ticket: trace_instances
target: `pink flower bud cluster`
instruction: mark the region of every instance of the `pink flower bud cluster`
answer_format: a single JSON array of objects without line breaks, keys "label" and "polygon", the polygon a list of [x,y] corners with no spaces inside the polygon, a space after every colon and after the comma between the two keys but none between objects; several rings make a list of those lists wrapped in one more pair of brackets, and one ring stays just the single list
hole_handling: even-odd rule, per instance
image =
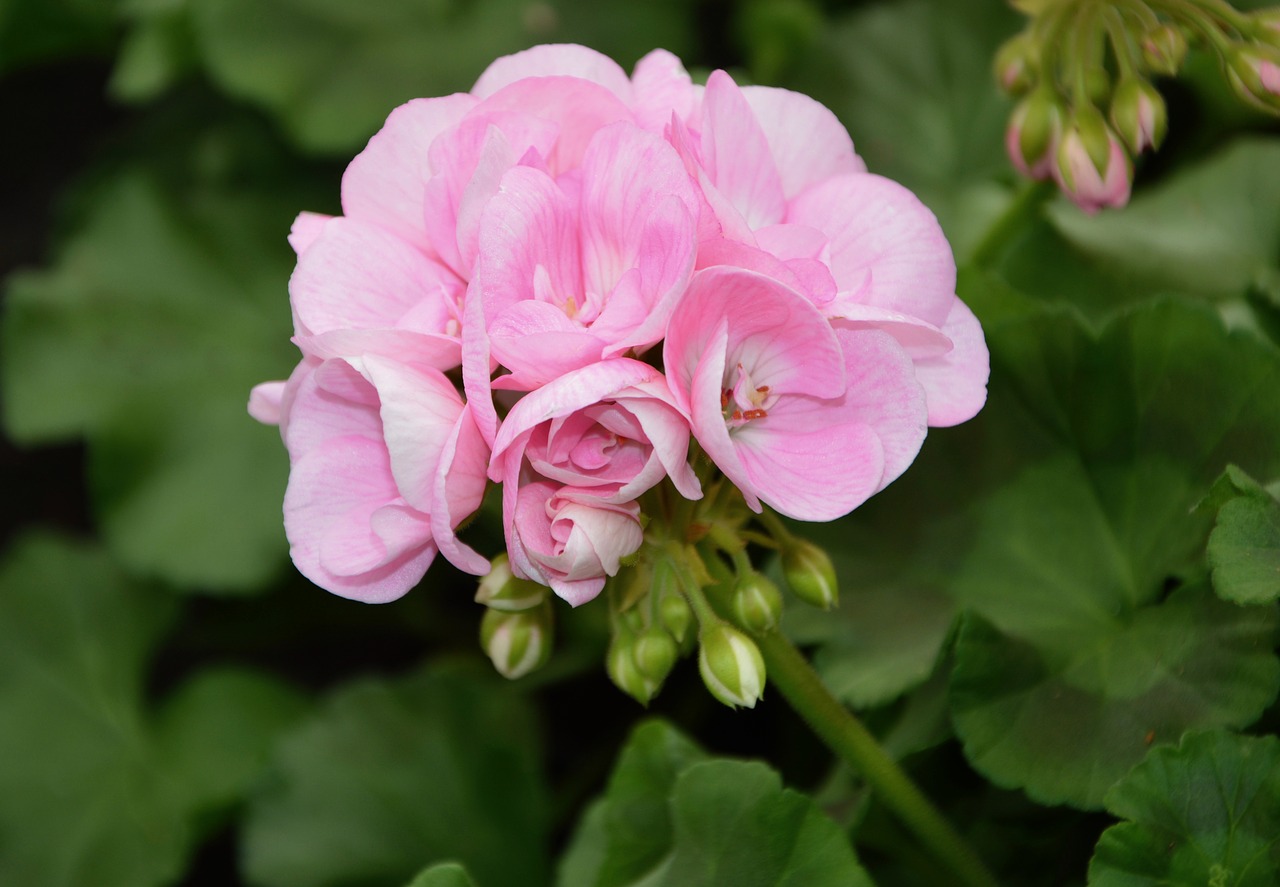
[{"label": "pink flower bud cluster", "polygon": [[461,569],[482,576],[490,562],[457,537],[459,525],[477,510],[490,483],[500,486],[507,554],[514,576],[542,583],[575,606],[593,598],[646,538],[640,496],[668,479],[674,495],[697,500],[702,486],[689,463],[691,438],[757,512],[764,504],[797,519],[823,521],[842,516],[896,478],[915,458],[929,426],[953,425],[974,416],[984,401],[989,360],[981,328],[955,293],[954,259],[934,217],[909,191],[867,171],[832,112],[805,96],[778,89],[739,86],[722,71],[697,87],[674,56],[659,50],[640,60],[631,78],[609,59],[581,46],[541,46],[494,62],[469,93],[413,101],[397,108],[342,177],[342,216],[300,215],[289,238],[299,258],[289,286],[300,363],[288,380],[255,387],[249,412],[279,427],[292,464],[283,517],[295,565],[313,582],[339,595],[371,602],[392,600],[415,586],[438,553]]}]

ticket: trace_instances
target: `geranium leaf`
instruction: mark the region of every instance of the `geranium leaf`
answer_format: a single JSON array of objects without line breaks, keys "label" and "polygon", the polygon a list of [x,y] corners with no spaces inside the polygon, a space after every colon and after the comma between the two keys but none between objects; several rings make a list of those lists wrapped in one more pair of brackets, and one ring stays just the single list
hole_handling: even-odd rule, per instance
[{"label": "geranium leaf", "polygon": [[245,787],[259,775],[267,746],[303,706],[296,696],[270,680],[241,672],[199,673],[154,715],[144,699],[147,662],[175,612],[174,596],[129,580],[102,551],[44,536],[31,536],[16,544],[0,571],[0,724],[0,883],[68,887],[153,887],[177,881],[193,846],[210,819],[239,801]]},{"label": "geranium leaf", "polygon": [[672,0],[629,7],[625,17],[585,0],[560,0],[532,5],[520,0],[480,0],[476,2],[380,0],[355,4],[322,0],[192,0],[192,17],[200,51],[212,78],[228,91],[271,110],[298,144],[311,150],[347,153],[362,146],[394,107],[414,97],[442,95],[467,90],[492,58],[544,42],[582,42],[629,65],[657,45],[678,52],[689,43],[689,8]]},{"label": "geranium leaf", "polygon": [[255,883],[296,887],[361,883],[403,883],[433,860],[460,860],[481,884],[543,883],[547,869],[544,842],[547,827],[545,793],[539,777],[531,713],[520,696],[494,678],[430,669],[397,682],[367,680],[339,689],[318,715],[283,738],[276,748],[273,779],[251,803],[245,830],[245,870]]},{"label": "geranium leaf", "polygon": [[1273,736],[1257,737],[1234,735],[1217,730],[1185,735],[1178,746],[1155,749],[1106,795],[1106,808],[1125,821],[1106,830],[1099,841],[1089,868],[1089,887],[1201,887],[1267,887],[1280,878],[1280,740]]},{"label": "geranium leaf", "polygon": [[568,851],[557,882],[562,885],[673,887],[711,887],[715,885],[870,885],[842,830],[805,796],[783,787],[777,774],[761,763],[709,759],[669,725],[654,721],[638,727],[620,757],[604,797],[588,810]]},{"label": "geranium leaf", "polygon": [[87,435],[96,505],[108,542],[129,567],[185,585],[224,590],[256,588],[280,566],[285,548],[279,510],[288,466],[276,433],[246,417],[247,392],[255,382],[284,377],[297,356],[288,342],[287,282],[292,258],[284,239],[294,207],[286,194],[237,194],[230,190],[176,192],[151,175],[136,173],[116,177],[98,191],[86,218],[50,270],[13,277],[6,304],[3,358],[7,426],[17,440],[31,443]]},{"label": "geranium leaf", "polygon": [[476,887],[475,883],[471,878],[464,867],[457,863],[448,862],[434,865],[418,874],[406,887]]},{"label": "geranium leaf", "polygon": [[1124,211],[1087,216],[1059,203],[1051,214],[1054,225],[1074,246],[1134,287],[1218,297],[1240,297],[1251,287],[1273,276],[1280,261],[1280,180],[1272,173],[1280,164],[1280,141],[1254,139],[1237,142],[1199,165],[1184,170],[1159,186],[1138,195]]},{"label": "geranium leaf", "polygon": [[1280,599],[1280,501],[1233,465],[1216,488],[1227,487],[1217,497],[1227,499],[1218,505],[1216,524],[1209,537],[1207,552],[1215,590],[1222,598],[1241,604],[1266,604]]}]

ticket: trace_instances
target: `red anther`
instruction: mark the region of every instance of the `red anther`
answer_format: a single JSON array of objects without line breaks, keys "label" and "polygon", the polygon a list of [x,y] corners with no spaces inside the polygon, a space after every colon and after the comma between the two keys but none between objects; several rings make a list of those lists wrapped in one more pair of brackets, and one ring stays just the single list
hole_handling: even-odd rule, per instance
[{"label": "red anther", "polygon": [[762,394],[768,394],[770,390],[770,386],[766,385],[755,388],[756,392]]},{"label": "red anther", "polygon": [[753,410],[748,410],[742,413],[742,417],[746,420],[752,420],[766,417],[768,415],[766,409],[751,409]]},{"label": "red anther", "polygon": [[731,390],[726,389],[722,391],[721,400],[721,409],[725,408],[728,404],[730,399]]},{"label": "red anther", "polygon": [[742,420],[744,417],[743,411],[735,409],[730,416],[731,420]]}]

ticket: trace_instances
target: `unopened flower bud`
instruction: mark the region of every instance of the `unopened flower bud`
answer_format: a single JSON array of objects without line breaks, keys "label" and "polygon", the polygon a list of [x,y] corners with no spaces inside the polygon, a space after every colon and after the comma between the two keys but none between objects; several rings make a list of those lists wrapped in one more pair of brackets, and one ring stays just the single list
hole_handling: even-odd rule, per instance
[{"label": "unopened flower bud", "polygon": [[1055,179],[1065,194],[1084,211],[1092,214],[1104,206],[1117,207],[1127,204],[1131,185],[1131,162],[1119,140],[1107,126],[1100,113],[1093,107],[1087,106],[1078,110],[1065,130],[1058,151],[1054,174]]},{"label": "unopened flower bud", "polygon": [[1240,44],[1233,47],[1226,57],[1228,79],[1239,96],[1256,108],[1273,113],[1280,113],[1280,48],[1260,45]]},{"label": "unopened flower bud", "polygon": [[1111,120],[1116,132],[1135,157],[1147,148],[1158,148],[1167,133],[1167,113],[1164,101],[1156,89],[1146,80],[1139,78],[1126,78],[1117,87],[1110,109]]},{"label": "unopened flower bud", "polygon": [[765,668],[759,649],[750,637],[725,623],[717,623],[703,628],[700,634],[699,669],[704,683],[715,698],[728,706],[753,708],[762,695],[765,682]]},{"label": "unopened flower bud", "polygon": [[669,593],[662,598],[659,604],[659,611],[661,622],[674,637],[677,643],[683,643],[693,619],[693,613],[688,603],[679,592]]},{"label": "unopened flower bud", "polygon": [[510,612],[530,609],[537,606],[547,599],[549,588],[536,582],[515,577],[511,570],[506,553],[499,555],[492,560],[489,573],[480,580],[475,597],[475,601],[492,609]]},{"label": "unopened flower bud", "polygon": [[1186,56],[1188,46],[1186,38],[1180,29],[1175,25],[1166,23],[1146,32],[1140,39],[1143,61],[1147,69],[1155,73],[1174,77],[1180,69]]},{"label": "unopened flower bud", "polygon": [[638,668],[634,655],[635,636],[629,632],[620,632],[615,634],[606,656],[606,671],[613,683],[621,690],[642,704],[647,705],[657,691],[660,682],[647,678]]},{"label": "unopened flower bud", "polygon": [[632,657],[639,672],[646,678],[658,684],[664,680],[675,664],[678,654],[678,646],[671,634],[661,627],[652,626],[637,637],[632,648]]},{"label": "unopened flower bud", "polygon": [[1024,31],[1006,41],[997,51],[994,64],[996,78],[1003,91],[1014,96],[1021,96],[1031,89],[1035,84],[1039,58],[1038,45],[1029,32]]},{"label": "unopened flower bud", "polygon": [[809,541],[797,538],[785,548],[782,554],[782,566],[787,585],[798,598],[807,604],[826,610],[830,609],[838,603],[838,589],[835,569],[830,557],[823,548]]},{"label": "unopened flower bud", "polygon": [[755,633],[765,633],[775,629],[781,616],[782,606],[781,594],[775,584],[763,575],[753,572],[741,578],[735,587],[731,601],[734,620],[740,627]]},{"label": "unopened flower bud", "polygon": [[1045,86],[1036,90],[1019,104],[1013,113],[1006,134],[1006,148],[1012,163],[1020,173],[1034,179],[1048,178],[1051,172],[1064,116],[1061,102],[1052,87]]},{"label": "unopened flower bud", "polygon": [[520,678],[544,664],[549,658],[551,650],[551,630],[550,605],[528,610],[513,612],[488,608],[482,620],[480,632],[481,645],[499,673],[510,680]]}]

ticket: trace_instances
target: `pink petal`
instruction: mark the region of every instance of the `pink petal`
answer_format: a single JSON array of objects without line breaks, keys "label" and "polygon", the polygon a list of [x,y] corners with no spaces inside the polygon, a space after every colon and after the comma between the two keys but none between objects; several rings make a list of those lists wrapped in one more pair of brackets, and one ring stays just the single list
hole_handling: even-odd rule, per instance
[{"label": "pink petal", "polygon": [[481,75],[472,90],[472,94],[483,99],[511,84],[526,78],[539,78],[560,75],[575,77],[590,81],[606,88],[624,102],[630,103],[632,91],[631,84],[624,71],[612,59],[586,47],[573,44],[544,44],[495,60]]},{"label": "pink petal", "polygon": [[456,537],[455,528],[481,506],[486,485],[485,469],[489,458],[489,449],[483,440],[469,408],[464,407],[445,443],[434,480],[430,512],[433,537],[444,557],[461,570],[476,575],[486,575],[489,569],[489,561]]},{"label": "pink petal", "polygon": [[251,390],[248,406],[248,411],[251,417],[263,424],[272,425],[279,425],[281,418],[281,403],[284,393],[286,383],[282,381],[273,381],[258,384]]},{"label": "pink petal", "polygon": [[854,146],[845,128],[831,111],[818,102],[802,94],[783,89],[758,86],[746,86],[741,91],[768,141],[769,149],[780,178],[783,194],[789,200],[814,184],[842,174],[866,172],[865,164],[854,152]]},{"label": "pink petal", "polygon": [[298,215],[292,225],[288,240],[295,253],[299,256],[317,239],[326,224],[333,216],[304,211]]},{"label": "pink petal", "polygon": [[857,300],[865,304],[915,317],[940,328],[955,299],[955,265],[951,250],[933,214],[908,190],[889,180],[869,173],[838,177],[808,190],[790,203],[786,221],[816,228],[830,237],[830,266],[840,291],[858,291]]},{"label": "pink petal", "polygon": [[461,364],[461,341],[455,337],[414,332],[406,330],[357,330],[341,329],[314,336],[298,336],[293,340],[305,355],[327,360],[337,358],[355,360],[367,355],[376,355],[403,362],[413,362],[447,372]]},{"label": "pink petal", "polygon": [[747,505],[757,512],[761,511],[761,506],[746,468],[731,438],[723,416],[721,401],[728,343],[728,320],[721,316],[711,331],[702,338],[703,346],[698,352],[687,385],[682,389],[673,386],[673,393],[682,393],[689,413],[693,432],[706,454],[730,482],[740,490]]},{"label": "pink petal", "polygon": [[288,425],[282,428],[282,435],[291,459],[295,464],[307,453],[332,438],[355,435],[381,441],[382,435],[376,391],[357,371],[341,360],[325,362],[301,377],[288,412]]},{"label": "pink petal", "polygon": [[989,355],[980,325],[968,307],[957,298],[954,302],[942,330],[952,341],[953,349],[939,356],[916,359],[915,372],[926,393],[929,426],[944,427],[959,424],[973,417],[985,404],[989,371]]},{"label": "pink petal", "polygon": [[420,580],[436,554],[427,524],[404,512],[380,514],[375,528],[373,519],[383,507],[394,506],[398,498],[384,449],[379,442],[362,437],[333,438],[294,463],[284,501],[285,528],[291,544],[291,555],[299,571],[318,585],[340,596],[368,602],[384,602],[400,597]]},{"label": "pink petal", "polygon": [[696,106],[696,93],[689,76],[678,57],[666,50],[658,49],[649,53],[637,62],[632,77],[634,100],[633,107],[638,123],[650,131],[661,133],[668,124],[673,114],[682,121],[689,122]]},{"label": "pink petal", "polygon": [[786,204],[779,173],[765,134],[741,91],[724,71],[714,71],[709,78],[703,100],[703,123],[701,137],[701,161],[711,181],[719,192],[725,196],[753,229],[775,224],[783,220]]},{"label": "pink petal", "polygon": [[460,283],[453,273],[395,235],[373,225],[346,218],[334,218],[301,258],[290,280],[290,295],[295,315],[307,333],[318,334],[333,330],[395,328],[403,316],[424,300],[456,301]]},{"label": "pink petal", "polygon": [[392,111],[382,129],[371,138],[367,146],[349,165],[342,179],[342,206],[346,216],[377,224],[424,250],[432,250],[424,229],[424,192],[431,173],[428,161],[428,149],[437,136],[457,123],[476,103],[476,99],[466,93],[437,98],[414,99]]},{"label": "pink petal", "polygon": [[599,361],[605,344],[591,332],[570,321],[562,310],[546,303],[531,300],[518,303],[504,310],[490,322],[488,333],[491,352],[501,365],[512,371],[510,377],[499,377],[494,384],[513,390],[531,390],[569,372]]},{"label": "pink petal", "polygon": [[422,512],[430,512],[436,473],[441,453],[463,407],[461,399],[448,379],[437,370],[413,367],[375,356],[364,358],[365,373],[378,392],[383,433],[392,472],[400,495],[412,506]]}]

